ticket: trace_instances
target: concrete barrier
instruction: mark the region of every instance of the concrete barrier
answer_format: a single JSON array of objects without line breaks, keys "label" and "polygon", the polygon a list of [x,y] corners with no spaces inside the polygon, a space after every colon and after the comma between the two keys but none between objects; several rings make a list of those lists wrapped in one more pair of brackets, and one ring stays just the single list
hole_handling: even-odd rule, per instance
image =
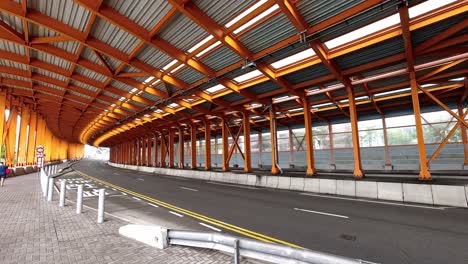
[{"label": "concrete barrier", "polygon": [[367,181],[356,181],[356,196],[359,197],[375,199],[377,199],[377,182]]},{"label": "concrete barrier", "polygon": [[290,188],[291,182],[291,178],[289,177],[279,177],[278,181],[278,185],[277,188],[280,189],[289,190]]},{"label": "concrete barrier", "polygon": [[355,197],[356,195],[356,182],[351,180],[337,180],[336,183],[336,193],[337,195],[350,196]]},{"label": "concrete barrier", "polygon": [[265,187],[271,188],[275,188],[275,190],[278,186],[279,177],[277,176],[266,176],[267,180],[267,186]]},{"label": "concrete barrier", "polygon": [[268,187],[267,184],[267,177],[269,176],[265,176],[259,175],[257,177],[256,186],[261,187]]},{"label": "concrete barrier", "polygon": [[16,167],[14,170],[14,175],[17,176],[23,175],[26,174],[25,168],[23,167]]},{"label": "concrete barrier", "polygon": [[319,191],[320,193],[329,194],[336,194],[336,180],[330,179],[319,179]]},{"label": "concrete barrier", "polygon": [[258,185],[257,184],[257,176],[252,174],[248,174],[247,177],[247,185],[254,186]]},{"label": "concrete barrier", "polygon": [[303,190],[306,192],[310,192],[319,193],[320,189],[319,188],[319,179],[311,178],[305,178],[304,181],[304,186]]},{"label": "concrete barrier", "polygon": [[403,198],[404,202],[422,203],[427,204],[433,204],[433,202],[431,186],[426,184],[405,184],[407,183],[403,184]]},{"label": "concrete barrier", "polygon": [[36,172],[35,171],[33,166],[26,166],[25,169],[25,173],[28,174]]},{"label": "concrete barrier", "polygon": [[159,249],[164,249],[168,246],[167,229],[162,228],[158,226],[149,226],[129,224],[119,228],[119,234],[126,237],[131,238],[146,244],[150,246],[155,247]]},{"label": "concrete barrier", "polygon": [[293,178],[295,177],[291,178],[290,186],[290,190],[300,191],[304,191],[304,183],[305,179],[303,178]]},{"label": "concrete barrier", "polygon": [[378,199],[387,200],[398,201],[403,202],[403,187],[402,183],[395,183],[379,182],[378,181],[377,186]]},{"label": "concrete barrier", "polygon": [[432,185],[432,191],[434,204],[461,207],[467,207],[467,202],[465,190],[465,186],[458,186],[436,185]]},{"label": "concrete barrier", "polygon": [[244,174],[239,174],[238,177],[238,184],[243,185],[247,185],[248,177],[248,175]]}]

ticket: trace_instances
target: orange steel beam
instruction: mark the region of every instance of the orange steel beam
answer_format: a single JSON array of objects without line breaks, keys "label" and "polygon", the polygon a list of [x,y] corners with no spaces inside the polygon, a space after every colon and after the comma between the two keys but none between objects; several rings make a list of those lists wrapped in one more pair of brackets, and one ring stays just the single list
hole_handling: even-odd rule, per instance
[{"label": "orange steel beam", "polygon": [[307,166],[306,175],[309,176],[314,176],[316,173],[314,157],[314,150],[313,139],[312,126],[310,101],[308,99],[305,95],[301,97],[302,104],[304,109],[304,125],[305,129],[306,149],[306,156]]},{"label": "orange steel beam", "polygon": [[30,120],[31,116],[30,115],[30,110],[28,106],[22,105],[21,110],[20,117],[21,115],[20,131],[17,150],[18,148],[17,159],[17,163],[21,166],[26,165],[27,159],[26,154],[27,156],[27,149],[28,131],[28,127]]},{"label": "orange steel beam", "polygon": [[16,150],[17,152],[16,139],[17,120],[18,112],[17,107],[13,107],[10,111],[9,123],[6,142],[6,164],[9,166],[16,166]]},{"label": "orange steel beam", "polygon": [[425,51],[425,50],[430,48],[451,36],[462,30],[466,28],[467,23],[468,25],[468,20],[466,17],[465,19],[457,24],[456,24],[445,30],[439,34],[425,41],[419,45],[415,48],[415,52],[418,53]]},{"label": "orange steel beam", "polygon": [[3,146],[3,142],[5,124],[6,122],[5,117],[6,101],[7,99],[6,92],[3,88],[3,90],[0,90],[0,141],[0,146]]},{"label": "orange steel beam", "polygon": [[457,60],[442,66],[418,78],[418,81],[423,81],[427,79],[432,76],[451,68],[457,65],[466,61],[468,59],[459,59],[461,60]]},{"label": "orange steel beam", "polygon": [[197,167],[197,163],[196,146],[196,142],[197,128],[195,124],[194,123],[190,123],[190,127],[191,151],[191,169],[196,169]]},{"label": "orange steel beam", "polygon": [[428,168],[428,165],[426,159],[426,153],[424,143],[424,138],[421,119],[419,98],[418,97],[418,85],[416,79],[416,75],[414,69],[414,57],[411,36],[409,19],[408,8],[404,3],[399,9],[400,20],[401,22],[402,33],[405,45],[405,51],[407,59],[408,70],[410,75],[411,92],[414,112],[418,145],[420,163],[420,167],[419,180],[431,180],[432,178]]},{"label": "orange steel beam", "polygon": [[252,171],[252,165],[251,148],[250,139],[251,135],[250,128],[250,116],[249,112],[245,111],[243,113],[243,118],[242,120],[243,124],[244,146],[244,172],[248,172],[247,173]]},{"label": "orange steel beam", "polygon": [[389,149],[388,138],[386,122],[385,117],[386,119],[385,114],[381,113],[382,124],[384,141],[385,153],[385,166],[391,166],[391,163]]},{"label": "orange steel beam", "polygon": [[206,119],[204,120],[205,132],[205,170],[209,171],[210,169],[211,171],[211,163],[212,165],[211,158],[211,125],[210,120]]},{"label": "orange steel beam", "polygon": [[35,158],[35,150],[37,138],[37,116],[38,118],[37,112],[32,109],[31,111],[31,115],[29,123],[29,133],[27,147],[27,164],[30,165],[34,164]]},{"label": "orange steel beam", "polygon": [[228,131],[228,125],[226,119],[222,118],[221,121],[222,131],[221,129],[222,139],[222,171],[229,171],[229,165],[228,156],[229,152]]},{"label": "orange steel beam", "polygon": [[[467,133],[466,128],[461,127],[461,136],[464,152],[464,165],[468,165],[468,148]],[[463,107],[461,103],[459,103],[458,106],[458,112],[460,116],[463,114]],[[457,124],[459,124],[458,122]]]},{"label": "orange steel beam", "polygon": [[241,126],[238,131],[236,135],[233,134],[229,127],[230,126],[227,126],[227,130],[228,132],[231,136],[233,140],[233,142],[229,149],[229,151],[227,159],[227,161],[228,165],[236,148],[237,148],[245,161],[244,155],[238,143],[239,138],[243,129],[242,127],[242,123],[241,122]]},{"label": "orange steel beam", "polygon": [[174,130],[171,128],[168,129],[168,133],[169,155],[169,168],[174,168],[174,153],[175,155],[174,148]]},{"label": "orange steel beam", "polygon": [[184,167],[184,130],[182,126],[180,126],[179,129],[179,150],[178,148],[179,153],[178,168],[183,169]]},{"label": "orange steel beam", "polygon": [[269,116],[271,144],[271,164],[272,162],[271,172],[273,175],[277,175],[281,172],[279,167],[278,166],[278,154],[277,135],[277,131],[276,116],[275,109],[274,111],[272,104],[269,110]]},{"label": "orange steel beam", "polygon": [[148,147],[147,158],[147,165],[153,167],[154,165],[154,160],[152,156],[152,151],[153,147],[152,144],[153,140],[152,139],[152,135],[148,135],[147,142]]}]

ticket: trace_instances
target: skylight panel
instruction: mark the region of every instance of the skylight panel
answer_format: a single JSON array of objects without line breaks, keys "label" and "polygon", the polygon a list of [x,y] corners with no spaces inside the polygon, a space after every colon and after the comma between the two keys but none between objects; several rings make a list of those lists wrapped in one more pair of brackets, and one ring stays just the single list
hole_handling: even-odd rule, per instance
[{"label": "skylight panel", "polygon": [[258,70],[253,70],[255,71],[252,71],[243,75],[239,76],[235,78],[234,77],[234,81],[238,82],[239,83],[244,82],[244,81],[252,79],[261,75],[263,74]]},{"label": "skylight panel", "polygon": [[206,43],[212,39],[213,39],[213,36],[211,35],[207,37],[206,38],[199,42],[187,51],[190,53],[191,53]]},{"label": "skylight panel", "polygon": [[152,116],[148,114],[147,114],[146,114],[143,116],[148,118]]},{"label": "skylight panel", "polygon": [[461,78],[457,78],[449,79],[449,81],[454,82],[462,81],[466,78],[463,77],[459,77]]},{"label": "skylight panel", "polygon": [[111,106],[111,107],[115,107],[116,105],[114,102]]},{"label": "skylight panel", "polygon": [[172,103],[167,106],[171,108],[175,108],[179,107],[179,104],[176,103]]},{"label": "skylight panel", "polygon": [[173,73],[185,66],[185,64],[182,64],[178,66],[177,67],[170,71],[170,73]]},{"label": "skylight panel", "polygon": [[456,2],[456,0],[429,0],[417,5],[416,5],[408,9],[409,17],[410,19],[429,12],[436,9],[449,4],[450,3]]},{"label": "skylight panel", "polygon": [[430,84],[425,84],[419,85],[424,88],[435,86],[438,84],[434,84],[428,83]]},{"label": "skylight panel", "polygon": [[375,97],[381,97],[383,96],[395,94],[409,91],[412,89],[410,88],[402,88],[404,89],[400,89],[384,92],[375,94]]},{"label": "skylight panel", "polygon": [[176,60],[171,61],[170,63],[163,67],[163,70],[166,70],[173,66],[173,65],[179,61]]},{"label": "skylight panel", "polygon": [[211,93],[209,94],[215,93],[224,89],[225,89],[225,86],[224,86],[220,84],[219,84],[217,85],[216,85],[212,87],[205,90],[206,92]]},{"label": "skylight panel", "polygon": [[325,45],[330,49],[337,47],[350,42],[369,35],[376,32],[389,27],[400,23],[400,19],[398,13],[388,17],[380,20],[358,29],[350,32],[341,36],[325,42]]},{"label": "skylight panel", "polygon": [[279,8],[280,7],[276,4],[271,7],[254,18],[244,24],[235,30],[234,29],[234,34],[239,34],[237,33],[241,32],[252,25],[270,14]]},{"label": "skylight panel", "polygon": [[164,111],[160,109],[155,110],[154,112],[159,114],[164,113]]},{"label": "skylight panel", "polygon": [[320,108],[333,105],[333,103],[329,102],[330,103],[326,103],[314,105],[313,104],[312,108]]},{"label": "skylight panel", "polygon": [[197,54],[196,53],[196,57],[200,57],[204,55],[206,53],[213,49],[221,44],[221,43],[222,42],[218,41],[208,47]]},{"label": "skylight panel", "polygon": [[277,69],[293,64],[305,59],[313,57],[315,54],[315,52],[311,49],[310,48],[278,61],[271,64],[275,69]]},{"label": "skylight panel", "polygon": [[246,16],[251,13],[262,5],[266,3],[268,1],[266,0],[261,0],[249,8],[233,19],[226,24],[225,25],[226,28],[228,28]]},{"label": "skylight panel", "polygon": [[288,110],[289,113],[293,113],[303,111],[303,108],[294,108],[296,109],[292,109]]},{"label": "skylight panel", "polygon": [[152,81],[155,77],[153,76],[148,77],[143,83],[146,84]]},{"label": "skylight panel", "polygon": [[134,88],[128,93],[132,94],[138,90],[137,88]]},{"label": "skylight panel", "polygon": [[123,97],[122,97],[118,100],[121,101],[123,101],[127,98]]},{"label": "skylight panel", "polygon": [[273,102],[276,103],[284,102],[287,101],[294,100],[300,97],[296,96],[281,96],[283,97],[273,98]]}]

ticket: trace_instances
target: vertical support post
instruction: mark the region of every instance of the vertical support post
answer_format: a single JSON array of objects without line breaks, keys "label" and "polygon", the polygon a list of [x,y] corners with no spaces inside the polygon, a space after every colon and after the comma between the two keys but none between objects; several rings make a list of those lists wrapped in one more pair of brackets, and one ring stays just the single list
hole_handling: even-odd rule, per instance
[{"label": "vertical support post", "polygon": [[[460,125],[461,135],[462,142],[464,150],[464,161],[463,166],[468,165],[468,151],[467,132],[467,128],[462,125]],[[462,103],[459,103],[458,106],[458,113],[461,118],[463,118],[464,114],[463,113],[463,108]]]},{"label": "vertical support post", "polygon": [[289,164],[290,168],[294,168],[295,167],[294,162],[294,145],[293,141],[294,137],[291,127],[288,127],[288,134],[289,152]]},{"label": "vertical support post", "polygon": [[221,123],[222,125],[222,167],[222,171],[229,171],[229,164],[228,159],[229,155],[228,134],[228,127],[227,121],[223,118]]},{"label": "vertical support post", "polygon": [[258,132],[258,167],[261,168],[262,168],[262,159],[263,145],[262,134],[261,130],[259,131]]},{"label": "vertical support post", "polygon": [[76,214],[80,214],[82,213],[83,203],[83,184],[79,184],[77,190],[77,197],[76,210]]},{"label": "vertical support post", "polygon": [[240,256],[239,243],[239,239],[235,239],[234,242],[234,264],[239,264],[240,262]]},{"label": "vertical support post", "polygon": [[6,132],[7,136],[5,144],[6,148],[6,158],[5,156],[6,165],[13,167],[14,166],[16,151],[16,139],[17,117],[18,113],[17,111],[17,107],[11,107],[10,112],[9,120],[9,125]]},{"label": "vertical support post", "polygon": [[271,172],[273,175],[277,175],[281,172],[278,163],[279,165],[278,152],[277,137],[277,133],[276,114],[272,104],[269,111],[270,123],[271,148],[271,164],[272,162]]},{"label": "vertical support post", "polygon": [[251,136],[250,129],[250,118],[249,112],[245,111],[243,113],[243,121],[244,149],[244,172],[248,172],[247,173],[252,171],[252,166],[251,149],[250,134]]},{"label": "vertical support post", "polygon": [[413,107],[416,127],[416,131],[419,154],[420,166],[419,180],[431,180],[432,178],[428,168],[426,157],[426,153],[425,149],[423,132],[421,118],[420,108],[416,78],[415,73],[410,71],[410,76],[411,92]]},{"label": "vertical support post", "polygon": [[103,223],[104,221],[104,212],[105,194],[105,189],[99,189],[98,208],[98,214],[97,223]]},{"label": "vertical support post", "polygon": [[158,148],[158,138],[157,133],[155,133],[153,134],[154,138],[153,140],[154,148],[154,166],[157,167],[159,166]]},{"label": "vertical support post", "polygon": [[305,94],[302,98],[301,97],[304,111],[304,121],[305,131],[306,153],[307,166],[306,175],[308,176],[312,176],[316,174],[315,162],[314,157],[313,134],[312,129],[312,125],[310,103],[306,95]]},{"label": "vertical support post", "polygon": [[140,141],[141,143],[141,159],[140,166],[145,166],[147,165],[147,161],[146,157],[147,151],[146,138],[143,136]]},{"label": "vertical support post", "polygon": [[65,207],[66,188],[66,181],[67,180],[63,179],[62,180],[60,183],[60,188],[59,203],[59,207]]},{"label": "vertical support post", "polygon": [[152,137],[153,136],[149,135],[147,137],[147,166],[153,167],[152,150]]},{"label": "vertical support post", "polygon": [[184,130],[182,126],[180,126],[179,129],[179,166],[177,166],[181,169],[185,168],[184,167]]},{"label": "vertical support post", "polygon": [[196,145],[196,136],[197,132],[196,129],[196,125],[193,123],[190,124],[191,128],[190,127],[191,135],[191,169],[196,169],[197,165]]},{"label": "vertical support post", "polygon": [[3,141],[5,122],[5,118],[6,100],[6,92],[7,91],[4,90],[0,91],[0,146],[3,145]]},{"label": "vertical support post", "polygon": [[385,156],[385,169],[392,169],[392,167],[390,157],[388,141],[387,129],[386,125],[385,114],[382,113],[381,118],[382,118],[383,134],[384,138]]},{"label": "vertical support post", "polygon": [[50,202],[52,201],[53,197],[54,178],[49,176],[48,178],[47,193],[47,201]]},{"label": "vertical support post", "polygon": [[169,166],[167,167],[171,168],[174,168],[174,130],[171,128],[169,128]]},{"label": "vertical support post", "polygon": [[209,171],[210,169],[211,171],[211,128],[210,121],[207,119],[204,120],[205,128],[205,170]]},{"label": "vertical support post", "polygon": [[357,114],[355,100],[354,91],[351,86],[347,85],[346,88],[348,95],[349,104],[350,120],[352,131],[351,130],[352,136],[353,149],[354,165],[354,172],[353,174],[354,178],[363,178],[364,174],[362,168],[360,149],[359,135],[357,119],[358,119]]},{"label": "vertical support post", "polygon": [[17,150],[18,150],[17,155],[17,165],[22,166],[26,165],[27,141],[28,137],[27,136],[28,132],[27,132],[30,119],[30,112],[29,108],[23,105],[22,104],[21,114],[21,118],[20,131]]},{"label": "vertical support post", "polygon": [[164,130],[161,130],[161,150],[160,148],[161,154],[161,162],[160,166],[161,168],[165,168],[166,166],[166,139],[164,134]]}]

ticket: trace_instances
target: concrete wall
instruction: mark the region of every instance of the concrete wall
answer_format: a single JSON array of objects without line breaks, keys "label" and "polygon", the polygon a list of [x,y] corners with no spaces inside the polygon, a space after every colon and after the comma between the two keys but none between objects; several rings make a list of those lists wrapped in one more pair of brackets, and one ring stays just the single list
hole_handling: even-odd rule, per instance
[{"label": "concrete wall", "polygon": [[361,180],[344,180],[274,176],[269,176],[250,174],[242,174],[227,172],[220,172],[189,170],[159,168],[117,164],[109,162],[109,165],[122,168],[175,176],[180,177],[191,178],[209,181],[215,181],[269,188],[298,191],[312,192],[331,195],[337,195],[360,198],[395,201],[409,203],[414,203],[460,207],[468,207],[468,186],[456,185],[444,185],[397,183],[392,183]]}]

